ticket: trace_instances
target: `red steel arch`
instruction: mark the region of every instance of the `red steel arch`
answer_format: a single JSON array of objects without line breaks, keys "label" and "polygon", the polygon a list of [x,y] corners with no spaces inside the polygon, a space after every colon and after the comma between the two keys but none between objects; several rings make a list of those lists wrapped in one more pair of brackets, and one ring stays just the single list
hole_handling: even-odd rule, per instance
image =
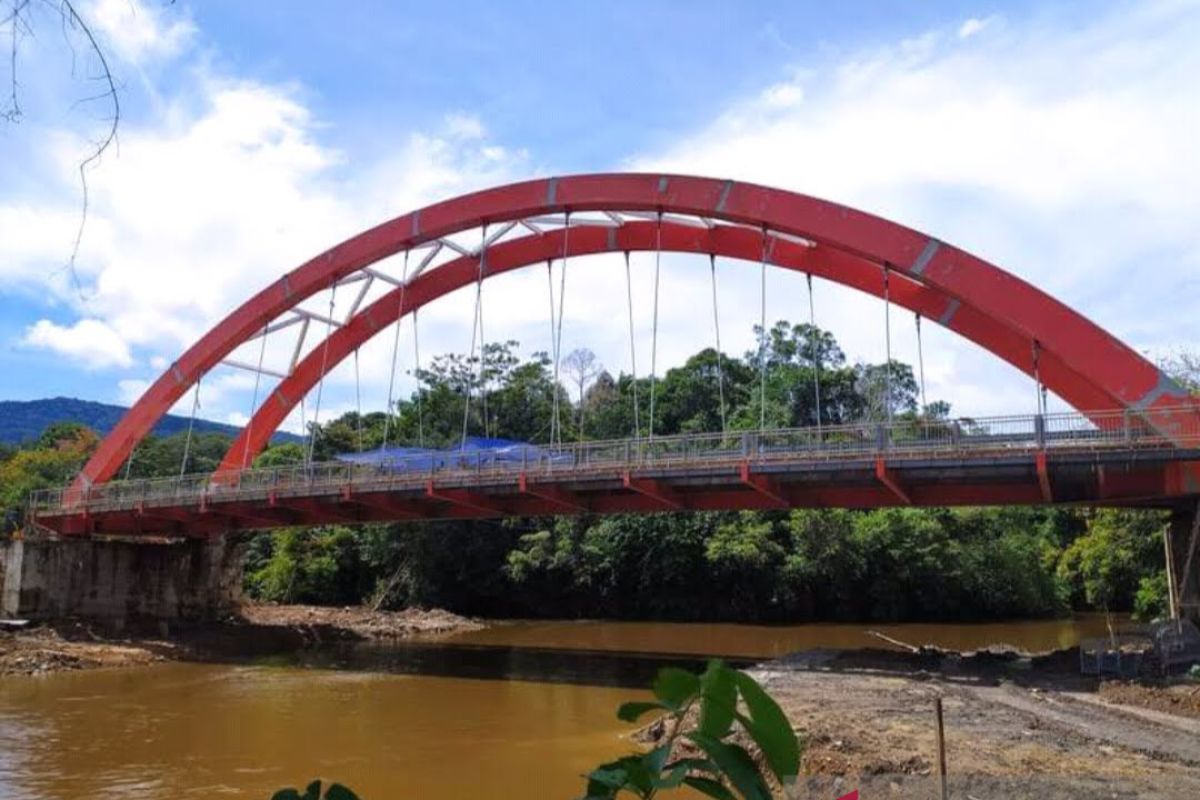
[{"label": "red steel arch", "polygon": [[[474,283],[478,276],[478,259],[464,255],[414,279],[402,290],[396,287],[367,307],[311,349],[257,411],[226,452],[217,473],[235,472],[252,463],[284,420],[320,379],[367,341],[403,316],[453,291]],[[762,237],[760,232],[741,227],[721,226],[706,230],[665,221],[659,231],[655,222],[630,222],[619,227],[573,226],[565,242],[562,229],[495,244],[488,248],[485,278],[562,256],[565,244],[568,257],[627,251],[649,251],[659,247],[665,252],[708,254],[750,260],[761,258]],[[975,342],[986,342],[991,351],[1022,371],[1031,372],[1032,341],[937,290],[913,281],[892,279],[889,293],[892,303],[916,312]],[[882,297],[881,267],[856,256],[817,245],[812,247],[784,239],[771,239],[770,256],[773,266],[810,273]],[[1040,374],[1049,384],[1066,387],[1066,400],[1077,407],[1098,411],[1120,407],[1114,398],[1099,391],[1051,354],[1040,358]]]},{"label": "red steel arch", "polygon": [[[727,180],[673,175],[615,173],[549,178],[506,185],[441,202],[384,223],[343,242],[288,273],[244,303],[193,345],[145,392],[102,443],[81,472],[77,486],[109,480],[136,445],[197,379],[281,314],[344,277],[393,254],[467,229],[548,214],[594,211],[644,211],[683,214],[744,225],[811,240],[828,263],[864,264],[878,270],[881,265],[909,278],[917,288],[942,299],[942,315],[958,302],[951,327],[1019,367],[1025,357],[1017,352],[1026,344],[1038,343],[1044,384],[1082,410],[1128,409],[1142,415],[1167,436],[1195,419],[1198,410],[1164,410],[1188,402],[1187,394],[1139,354],[1073,310],[1024,281],[964,251],[896,223],[834,203],[791,192]],[[473,279],[478,260],[448,263],[412,282],[413,308]],[[821,272],[813,265],[795,266],[853,286],[837,269]],[[301,380],[280,389],[259,413],[288,401],[282,390],[303,385]],[[498,272],[502,244],[488,248],[489,273]],[[363,313],[357,318],[363,327],[380,321]],[[735,253],[732,245],[728,254],[746,256],[744,245]],[[453,279],[460,272],[471,273],[465,281]],[[761,248],[761,233],[749,233]],[[710,247],[677,249],[707,252]],[[330,339],[332,346],[348,325]],[[524,263],[543,261],[546,254]]]}]

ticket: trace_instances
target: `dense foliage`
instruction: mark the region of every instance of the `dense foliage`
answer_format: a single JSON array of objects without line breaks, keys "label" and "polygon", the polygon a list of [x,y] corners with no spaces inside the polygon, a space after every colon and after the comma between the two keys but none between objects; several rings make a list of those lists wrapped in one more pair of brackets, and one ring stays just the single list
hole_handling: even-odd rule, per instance
[{"label": "dense foliage", "polygon": [[[435,606],[478,615],[644,618],[688,620],[963,619],[1053,615],[1075,608],[1128,610],[1152,617],[1165,607],[1161,515],[1148,512],[1010,508],[657,514],[287,529],[251,537],[246,556],[246,588],[252,596],[275,601],[349,604],[364,601]],[[522,360],[515,342],[489,344],[482,359],[442,355],[418,374],[420,390],[397,403],[393,413],[346,414],[311,430],[316,458],[388,444],[442,446],[457,443],[468,401],[469,432],[533,442],[548,442],[556,402],[563,438],[617,438],[649,430],[650,380],[602,371],[588,353],[574,354],[563,362],[580,366],[577,376],[565,369],[556,387],[551,360],[542,352]],[[766,418],[770,426],[809,426],[817,420],[813,381],[820,374],[822,423],[835,424],[905,415],[945,416],[944,402],[919,410],[913,370],[907,365],[848,364],[834,337],[817,328],[780,322],[767,332],[761,349],[736,358],[706,348],[663,376],[655,387],[654,427],[657,434],[711,430],[757,427],[762,384],[766,387]],[[17,526],[28,490],[65,483],[96,444],[96,435],[79,425],[53,426],[35,443],[0,451],[0,509],[8,530]],[[230,442],[219,432],[146,438],[127,467],[132,478],[212,470]],[[259,467],[302,462],[307,447],[295,442],[275,443],[257,458]]]}]

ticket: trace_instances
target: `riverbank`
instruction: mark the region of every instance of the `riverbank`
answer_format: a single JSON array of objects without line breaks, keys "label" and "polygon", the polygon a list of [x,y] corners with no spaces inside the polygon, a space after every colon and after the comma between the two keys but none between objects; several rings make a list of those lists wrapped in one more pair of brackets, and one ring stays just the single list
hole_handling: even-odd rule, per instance
[{"label": "riverbank", "polygon": [[[777,700],[806,742],[802,784],[810,797],[834,797],[858,787],[869,797],[936,797],[937,749],[934,700],[941,697],[944,711],[946,751],[951,797],[989,798],[1200,797],[1200,683],[1183,680],[1158,684],[1096,682],[1078,675],[1077,658],[1066,652],[1031,658],[1007,653],[920,655],[896,651],[870,650],[851,652],[807,652],[769,662],[752,671]],[[666,732],[651,724],[638,737],[649,743],[658,742]]]},{"label": "riverbank", "polygon": [[216,622],[168,625],[160,623],[143,630],[135,626],[115,630],[81,620],[58,621],[12,630],[0,630],[0,675],[38,674],[67,670],[138,666],[165,660],[204,660],[280,652],[337,641],[404,639],[419,636],[426,639],[485,627],[483,623],[438,609],[407,609],[400,611],[376,611],[361,607],[334,608],[296,605],[247,605],[230,617]]},{"label": "riverbank", "polygon": [[[242,687],[226,700],[240,716],[257,714],[263,705],[308,693],[310,684],[331,690],[330,709],[359,701],[352,728],[392,725],[398,719],[417,720],[447,752],[494,756],[487,773],[503,774],[523,735],[545,744],[548,723],[570,721],[553,739],[558,752],[571,753],[561,797],[572,796],[577,775],[629,746],[613,719],[618,702],[637,698],[662,660],[686,654],[685,668],[698,668],[704,654],[718,652],[740,663],[761,663],[754,669],[806,739],[804,795],[827,800],[859,786],[871,797],[935,797],[936,751],[933,700],[943,698],[952,797],[1200,797],[1200,683],[1100,683],[1079,674],[1078,650],[1067,648],[1032,657],[1010,648],[960,653],[967,640],[997,640],[996,629],[947,630],[925,638],[923,628],[891,626],[883,636],[901,643],[893,648],[863,626],[806,626],[804,630],[748,626],[581,622],[479,622],[439,611],[374,612],[363,608],[253,606],[219,623],[106,633],[76,621],[0,635],[0,672],[14,674],[139,665],[161,660],[203,662],[165,666],[141,674],[175,687],[173,675],[222,675],[213,685]],[[57,696],[65,682],[107,685],[126,692],[123,677],[103,669],[93,674],[7,682],[21,702],[36,703],[41,692]],[[372,785],[370,774],[347,773],[339,750],[331,773],[363,788]],[[456,725],[463,719],[496,726],[479,741]],[[955,642],[954,646],[903,649],[902,641]],[[186,692],[163,705],[170,716],[191,696]],[[375,640],[379,647],[325,647],[321,645]],[[272,655],[262,670],[243,667],[258,655]],[[403,695],[385,716],[379,708],[393,692]],[[397,755],[389,751],[366,763],[392,763]],[[507,727],[515,714],[525,721],[519,734]],[[1042,632],[1037,639],[1052,646],[1061,639]],[[376,736],[344,752],[377,746]],[[444,772],[432,770],[429,780],[442,786]],[[297,767],[308,777],[311,753]],[[405,647],[387,647],[386,641],[410,639]],[[261,681],[254,692],[245,691],[245,681]],[[275,731],[261,740],[273,744],[281,734]],[[381,788],[367,796],[394,796]],[[506,778],[519,787],[521,773]],[[224,740],[209,743],[219,754]],[[276,720],[274,709],[260,719]]]}]

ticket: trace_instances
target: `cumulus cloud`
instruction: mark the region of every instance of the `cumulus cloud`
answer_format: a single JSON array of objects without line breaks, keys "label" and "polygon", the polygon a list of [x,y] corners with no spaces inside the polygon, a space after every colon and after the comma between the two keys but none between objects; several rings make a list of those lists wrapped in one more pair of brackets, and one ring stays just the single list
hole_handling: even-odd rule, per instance
[{"label": "cumulus cloud", "polygon": [[[977,252],[1049,290],[1140,348],[1161,347],[1197,333],[1181,295],[1197,290],[1200,198],[1191,190],[1200,175],[1192,140],[1199,127],[1200,11],[1185,5],[1157,4],[1094,19],[1070,29],[1033,19],[972,18],[870,50],[845,50],[779,66],[779,76],[727,105],[711,124],[681,133],[672,147],[630,155],[622,167],[735,177],[823,196],[897,219]],[[82,141],[59,131],[45,137],[61,191],[52,199],[14,194],[0,197],[0,233],[6,248],[0,278],[72,309],[80,321],[66,327],[43,319],[27,330],[22,342],[112,370],[126,399],[232,308],[292,267],[355,232],[430,202],[528,175],[532,160],[517,142],[494,142],[481,118],[453,111],[430,129],[404,132],[394,154],[365,163],[331,145],[321,122],[294,89],[200,72],[194,84],[163,100],[153,116],[123,128],[120,153],[93,174],[93,207],[79,267],[84,299],[48,263],[60,258],[76,218],[73,171]],[[924,348],[930,396],[950,399],[963,414],[1005,413],[1033,409],[1029,383],[970,345],[928,324]],[[624,287],[619,256],[572,260],[567,285],[563,349],[590,346],[611,370],[629,369]],[[664,256],[657,356],[659,373],[713,339],[707,261]],[[546,270],[525,270],[488,281],[484,290],[488,340],[519,338],[525,352],[547,348]],[[875,301],[818,281],[817,322],[838,334],[851,357],[877,361],[883,358],[882,307]],[[321,418],[351,406],[358,379],[365,409],[383,407],[391,360],[391,336],[379,336],[326,378]],[[757,266],[721,261],[717,264],[723,346],[734,355],[752,347],[750,328],[758,319]],[[469,346],[473,294],[463,290],[421,312],[422,357]],[[243,421],[251,407],[256,380],[252,372],[221,368],[204,380],[202,406],[209,417]],[[645,375],[650,361],[654,256],[636,253],[632,258],[638,365]],[[278,372],[289,369],[300,327],[243,346],[231,357]],[[803,276],[768,274],[768,319],[808,317]],[[893,356],[915,363],[916,343],[911,320],[893,312]],[[306,308],[343,315],[355,300],[355,288],[311,298]],[[172,41],[176,52],[188,44],[189,30],[171,34],[156,10],[137,5],[158,27],[145,41]],[[413,367],[411,323],[405,322],[398,359],[401,373]],[[145,44],[142,59],[170,55],[172,48]],[[326,330],[314,322],[303,345],[310,349]],[[380,267],[398,277],[403,263],[394,257]],[[258,381],[260,400],[274,382],[269,376]],[[285,427],[304,429],[299,408]],[[365,303],[387,290],[377,281]]]},{"label": "cumulus cloud", "polygon": [[183,11],[173,9],[169,12],[155,5],[148,5],[140,0],[96,0],[82,8],[82,14],[92,23],[96,31],[116,54],[125,61],[136,64],[151,59],[170,57],[176,54],[186,46],[196,32],[195,26]]},{"label": "cumulus cloud", "polygon": [[119,367],[130,367],[133,360],[126,342],[106,323],[98,319],[85,318],[69,326],[62,326],[45,319],[38,321],[27,329],[22,341],[28,347],[44,349],[72,360],[89,369],[97,369],[114,366]]},{"label": "cumulus cloud", "polygon": [[965,39],[975,35],[981,32],[993,22],[993,18],[970,18],[964,21],[958,28],[957,34],[960,39]]},{"label": "cumulus cloud", "polygon": [[[631,168],[729,176],[822,196],[889,217],[970,249],[1051,292],[1139,348],[1198,336],[1190,308],[1177,297],[1195,291],[1200,259],[1200,196],[1193,189],[1200,177],[1194,139],[1200,128],[1200,56],[1200,6],[1165,2],[1078,19],[1072,28],[1039,20],[971,20],[872,50],[842,53],[822,64],[801,64],[796,77],[746,101],[732,104],[716,121],[660,151],[631,158]],[[960,411],[1003,413],[1009,401],[1033,405],[1026,381],[969,345],[932,331],[925,353],[936,365],[930,393],[953,399]],[[882,355],[879,304],[823,284],[821,312],[854,356],[877,359]],[[799,292],[771,313],[796,317],[804,298]],[[789,85],[804,102],[780,107]],[[987,392],[971,392],[962,385],[968,377],[989,387]],[[736,303],[753,307],[754,297],[744,293]],[[967,365],[986,360],[986,373]]]},{"label": "cumulus cloud", "polygon": [[[528,155],[490,140],[478,118],[451,114],[432,130],[409,131],[389,157],[358,164],[319,138],[320,123],[291,87],[227,78],[200,69],[194,83],[166,98],[152,117],[123,125],[120,151],[91,173],[89,222],[77,266],[81,292],[62,267],[65,242],[71,242],[78,216],[74,169],[84,138],[61,130],[46,131],[43,155],[53,166],[37,185],[58,187],[56,192],[0,195],[0,233],[5,243],[0,275],[8,288],[75,312],[81,321],[65,326],[41,319],[22,336],[22,346],[58,352],[95,369],[123,370],[115,393],[123,402],[232,309],[280,275],[350,235],[414,207],[515,177]],[[248,408],[255,381],[252,373],[221,369],[204,382],[204,403],[214,415]],[[273,337],[263,356],[267,369],[287,370],[295,342],[282,335]],[[364,381],[378,386],[387,358],[364,362]],[[260,354],[252,343],[233,356],[255,364]],[[338,314],[346,312],[353,295],[347,290],[338,301]],[[305,344],[310,348],[324,331],[315,325]],[[322,311],[329,298],[319,296],[309,305]],[[261,380],[262,397],[271,383]],[[340,372],[331,381],[346,382]]]}]

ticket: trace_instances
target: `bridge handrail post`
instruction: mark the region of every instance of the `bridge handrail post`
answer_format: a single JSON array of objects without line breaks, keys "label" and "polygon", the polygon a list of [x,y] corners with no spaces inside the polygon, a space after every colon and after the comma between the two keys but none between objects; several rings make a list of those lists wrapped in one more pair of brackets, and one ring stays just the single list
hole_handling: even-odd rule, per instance
[{"label": "bridge handrail post", "polygon": [[1034,416],[1034,424],[1035,442],[1038,449],[1045,449],[1045,419],[1044,415],[1039,413]]},{"label": "bridge handrail post", "polygon": [[1124,441],[1127,445],[1131,443],[1133,438],[1131,414],[1130,410],[1127,408],[1123,410],[1122,418],[1123,430],[1123,435]]},{"label": "bridge handrail post", "polygon": [[876,448],[877,452],[885,452],[888,448],[888,440],[890,432],[886,426],[878,422],[875,427]]}]

